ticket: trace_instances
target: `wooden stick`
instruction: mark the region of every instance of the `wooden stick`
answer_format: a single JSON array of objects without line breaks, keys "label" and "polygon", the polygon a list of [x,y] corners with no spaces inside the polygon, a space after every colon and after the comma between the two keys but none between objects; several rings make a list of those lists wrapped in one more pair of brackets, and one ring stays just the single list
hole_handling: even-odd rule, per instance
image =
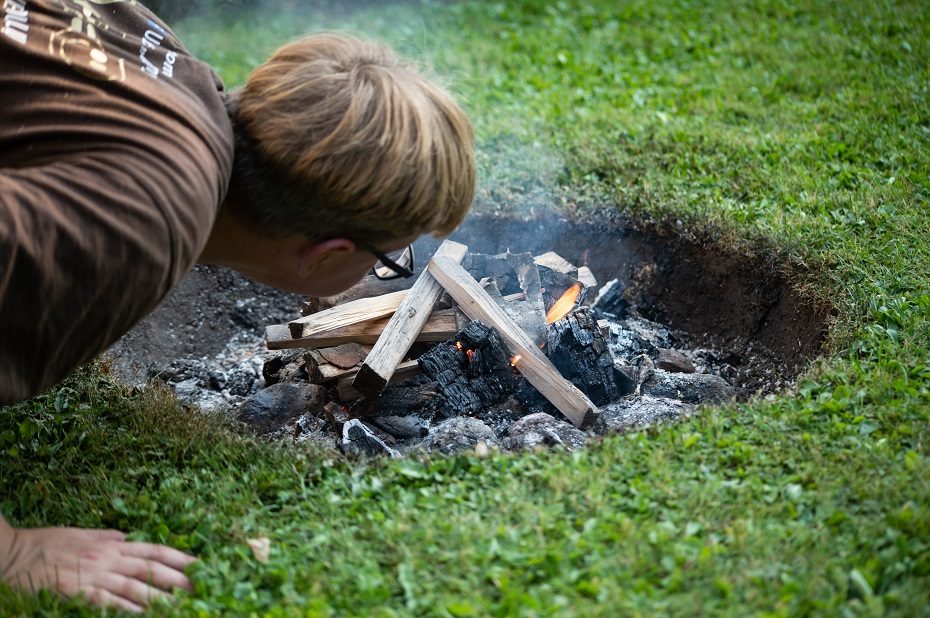
[{"label": "wooden stick", "polygon": [[[325,330],[307,337],[292,338],[288,324],[276,324],[266,326],[266,346],[271,350],[331,347],[350,342],[371,345],[375,344],[389,322],[391,318],[380,318]],[[433,343],[450,339],[467,324],[468,318],[455,309],[434,310],[416,338],[417,343]],[[522,291],[503,297],[508,302],[525,300],[526,296]]]},{"label": "wooden stick", "polygon": [[[292,338],[287,324],[266,326],[266,341],[268,349],[272,350],[306,348],[318,348],[335,346],[345,343],[352,342],[371,345],[375,344],[389,322],[390,318],[381,318],[324,331],[308,337]],[[436,342],[448,340],[458,332],[456,317],[453,309],[434,311],[416,338],[416,342]]]},{"label": "wooden stick", "polygon": [[[398,364],[407,353],[420,331],[426,323],[436,302],[442,293],[443,288],[425,269],[398,308],[360,369],[352,385],[354,389],[368,396],[377,394],[385,387]],[[467,253],[467,246],[446,239],[434,254],[459,265]]]},{"label": "wooden stick", "polygon": [[563,377],[531,339],[493,300],[478,284],[470,274],[457,263],[443,256],[436,256],[430,262],[427,269],[455,300],[465,314],[474,320],[480,320],[497,329],[509,350],[516,357],[514,365],[538,391],[578,428],[586,427],[596,418],[597,412],[595,406],[584,393]]},{"label": "wooden stick", "polygon": [[311,382],[315,384],[324,384],[348,375],[355,375],[361,362],[352,367],[340,367],[327,361],[318,349],[310,349],[305,356],[305,366]]},{"label": "wooden stick", "polygon": [[[393,384],[403,382],[417,376],[421,373],[418,362],[414,360],[403,362],[397,365],[388,383]],[[363,397],[362,393],[353,388],[352,382],[355,377],[355,373],[340,378],[338,384],[338,389],[340,400],[344,403],[348,403],[356,401]]]},{"label": "wooden stick", "polygon": [[291,334],[295,338],[308,337],[328,330],[390,315],[395,312],[409,292],[405,290],[379,296],[355,300],[287,323]]}]

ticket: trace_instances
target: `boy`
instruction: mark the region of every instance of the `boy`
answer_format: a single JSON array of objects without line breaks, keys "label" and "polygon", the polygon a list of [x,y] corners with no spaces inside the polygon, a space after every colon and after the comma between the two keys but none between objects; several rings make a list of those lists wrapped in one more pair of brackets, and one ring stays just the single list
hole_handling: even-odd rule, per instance
[{"label": "boy", "polygon": [[[404,247],[422,234],[447,235],[463,220],[473,198],[475,174],[472,126],[451,97],[381,46],[336,34],[316,35],[284,46],[254,72],[242,89],[228,94],[210,68],[191,57],[167,26],[134,0],[7,0],[0,11],[0,275],[0,406],[38,395],[105,348],[151,311],[195,261],[232,267],[261,282],[313,296],[330,295],[352,286],[386,253]],[[0,515],[0,577],[16,587],[50,587],[68,595],[84,593],[93,602],[139,612],[149,600],[190,584],[182,571],[194,558],[168,547],[124,541],[122,532],[55,528],[15,530]]]}]

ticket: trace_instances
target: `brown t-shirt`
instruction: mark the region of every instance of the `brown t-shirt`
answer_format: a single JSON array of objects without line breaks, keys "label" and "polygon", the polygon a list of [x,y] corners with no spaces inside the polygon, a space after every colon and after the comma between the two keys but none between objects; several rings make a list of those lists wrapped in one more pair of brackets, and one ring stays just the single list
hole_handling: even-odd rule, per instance
[{"label": "brown t-shirt", "polygon": [[225,108],[222,83],[208,66],[192,58],[165,24],[134,0],[5,0],[0,7],[0,405],[21,400],[47,389],[105,348],[150,311],[196,260],[206,241],[226,190],[233,159],[232,131]]}]

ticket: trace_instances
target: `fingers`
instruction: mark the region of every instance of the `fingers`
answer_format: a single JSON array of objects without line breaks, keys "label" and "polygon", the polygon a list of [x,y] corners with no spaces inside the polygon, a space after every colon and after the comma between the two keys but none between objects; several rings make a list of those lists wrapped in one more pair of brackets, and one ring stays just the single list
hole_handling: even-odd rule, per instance
[{"label": "fingers", "polygon": [[101,588],[88,586],[80,588],[79,592],[84,594],[90,603],[99,606],[105,606],[114,607],[126,611],[134,613],[142,613],[143,607],[125,598],[121,597]]},{"label": "fingers", "polygon": [[170,594],[148,585],[142,581],[113,572],[98,574],[94,579],[94,585],[114,595],[140,606],[145,606],[156,600],[168,601],[172,598]]},{"label": "fingers", "polygon": [[191,591],[192,587],[187,577],[182,572],[157,561],[129,556],[122,556],[113,564],[113,571],[117,573],[149,584],[162,590],[169,591],[178,588]]},{"label": "fingers", "polygon": [[124,556],[130,556],[149,560],[159,562],[172,568],[181,571],[197,559],[196,558],[178,550],[167,546],[141,542],[124,542],[119,549],[120,553]]}]

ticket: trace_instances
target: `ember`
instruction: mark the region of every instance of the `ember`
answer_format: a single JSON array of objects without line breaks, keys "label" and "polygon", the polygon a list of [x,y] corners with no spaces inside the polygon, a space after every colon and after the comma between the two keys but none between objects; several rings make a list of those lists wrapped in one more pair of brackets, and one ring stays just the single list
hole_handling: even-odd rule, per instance
[{"label": "ember", "polygon": [[550,325],[566,316],[574,307],[582,288],[581,284],[575,283],[568,289],[550,309],[546,315],[546,323]]}]

